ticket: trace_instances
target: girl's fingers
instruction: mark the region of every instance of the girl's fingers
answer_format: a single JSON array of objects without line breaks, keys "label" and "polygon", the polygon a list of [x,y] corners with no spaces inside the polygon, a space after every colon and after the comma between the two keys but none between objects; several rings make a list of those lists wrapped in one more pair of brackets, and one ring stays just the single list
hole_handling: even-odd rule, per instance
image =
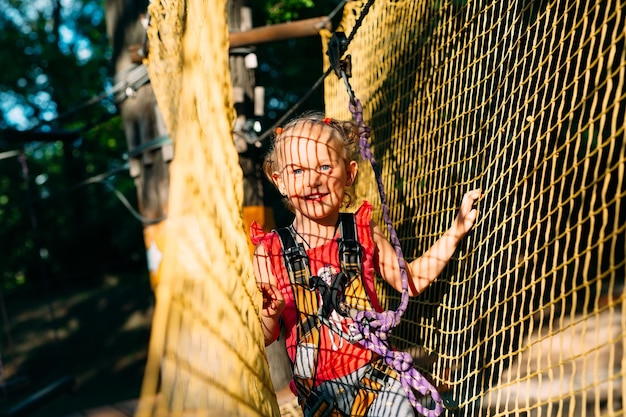
[{"label": "girl's fingers", "polygon": [[466,234],[473,227],[478,215],[478,209],[474,207],[475,203],[482,197],[482,189],[475,189],[466,193],[463,197],[457,218],[457,223],[459,230],[462,235]]},{"label": "girl's fingers", "polygon": [[475,210],[473,207],[477,200],[482,197],[482,193],[481,189],[476,189],[470,191],[464,196],[462,204],[462,208],[465,213],[469,213],[473,210]]},{"label": "girl's fingers", "polygon": [[268,283],[259,282],[258,285],[259,290],[262,292],[263,304],[262,308],[271,312],[276,312],[283,307],[284,301],[282,296],[276,287]]},{"label": "girl's fingers", "polygon": [[258,283],[258,287],[262,294],[263,302],[263,307],[264,309],[272,307],[276,298],[276,296],[269,283]]}]

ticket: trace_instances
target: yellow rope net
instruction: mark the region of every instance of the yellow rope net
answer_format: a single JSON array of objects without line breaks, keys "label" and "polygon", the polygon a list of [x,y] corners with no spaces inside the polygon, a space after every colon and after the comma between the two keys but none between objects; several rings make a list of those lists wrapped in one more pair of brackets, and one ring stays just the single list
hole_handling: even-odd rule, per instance
[{"label": "yellow rope net", "polygon": [[[366,123],[373,128],[372,147],[381,169],[394,223],[407,258],[414,258],[431,245],[452,221],[464,192],[476,187],[484,189],[480,220],[442,277],[410,305],[394,335],[396,345],[416,353],[418,366],[440,387],[449,415],[480,416],[530,415],[569,416],[624,415],[626,314],[623,307],[624,291],[626,220],[624,173],[625,80],[626,76],[624,2],[575,0],[490,2],[460,0],[431,2],[399,1],[374,1],[346,52],[352,56],[352,88],[363,103]],[[326,79],[326,112],[334,117],[351,118],[344,81],[332,76]],[[351,34],[366,2],[356,0],[347,4],[341,30]],[[371,173],[361,178],[360,195],[372,201],[379,201]],[[389,306],[397,305],[398,296],[387,296]]]},{"label": "yellow rope net", "polygon": [[176,155],[171,165],[170,202],[160,275],[155,289],[156,304],[147,364],[137,416],[279,416],[279,410],[269,374],[259,316],[260,296],[253,277],[249,249],[242,223],[242,176],[231,133],[234,116],[228,58],[228,36],[225,0],[152,2],[150,9],[152,24],[148,33],[150,42],[150,77],[167,125],[175,142]]},{"label": "yellow rope net", "polygon": [[[461,246],[446,271],[425,293],[412,300],[393,336],[395,345],[414,354],[418,368],[440,388],[449,416],[625,416],[626,312],[623,307],[626,264],[626,208],[624,202],[626,71],[624,5],[620,0],[437,1],[377,0],[372,4],[348,48],[352,61],[351,85],[364,107],[365,122],[373,128],[372,147],[382,172],[393,221],[408,260],[414,258],[434,242],[454,218],[463,193],[478,186],[484,190],[479,222]],[[258,300],[249,264],[249,253],[241,221],[241,176],[231,138],[232,104],[229,79],[226,16],[215,11],[224,10],[225,0],[160,1],[151,3],[150,76],[162,111],[177,145],[172,171],[169,224],[148,363],[138,415],[298,415],[297,407],[278,409],[269,377],[258,319]],[[351,118],[344,83],[332,75],[325,82],[326,113],[334,117]],[[358,197],[379,204],[373,176],[362,163]],[[347,2],[340,30],[351,34],[366,2]],[[400,298],[387,293],[386,302],[392,309]]]}]

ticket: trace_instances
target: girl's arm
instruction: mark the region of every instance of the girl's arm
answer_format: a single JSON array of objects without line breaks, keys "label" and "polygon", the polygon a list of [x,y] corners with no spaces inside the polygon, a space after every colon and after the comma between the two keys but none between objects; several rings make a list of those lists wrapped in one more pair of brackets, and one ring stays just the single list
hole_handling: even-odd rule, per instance
[{"label": "girl's arm", "polygon": [[[462,238],[467,234],[474,224],[478,214],[477,210],[472,206],[482,195],[481,189],[477,189],[469,192],[464,195],[458,215],[450,228],[422,255],[407,265],[407,273],[409,280],[409,291],[412,296],[420,293],[439,276],[451,258]],[[380,227],[374,224],[373,234],[378,262],[378,269],[384,279],[398,291],[402,290],[400,273],[397,256],[393,247],[388,241]]]},{"label": "girl's arm", "polygon": [[269,257],[265,248],[261,243],[256,247],[253,259],[253,266],[255,275],[259,289],[262,293],[263,299],[263,304],[261,314],[261,319],[265,343],[266,347],[278,338],[280,331],[279,319],[281,314],[285,307],[285,302],[282,294],[276,286],[276,279],[271,270]]}]

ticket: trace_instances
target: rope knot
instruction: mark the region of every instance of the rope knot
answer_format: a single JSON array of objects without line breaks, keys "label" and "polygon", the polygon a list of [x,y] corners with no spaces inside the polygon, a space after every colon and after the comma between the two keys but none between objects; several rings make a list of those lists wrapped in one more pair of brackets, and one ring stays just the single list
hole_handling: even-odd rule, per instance
[{"label": "rope knot", "polygon": [[387,310],[377,315],[377,319],[371,325],[379,330],[378,331],[386,334],[387,333],[398,324],[396,315],[394,311]]},{"label": "rope knot", "polygon": [[409,353],[400,351],[388,351],[385,359],[389,366],[390,366],[398,372],[401,373],[407,372],[408,370],[412,368],[413,362],[412,356]]},{"label": "rope knot", "polygon": [[393,311],[388,310],[383,312],[367,311],[359,311],[354,319],[361,330],[366,331],[369,333],[373,330],[377,335],[377,336],[383,340],[387,340],[387,333],[398,324],[398,315]]}]

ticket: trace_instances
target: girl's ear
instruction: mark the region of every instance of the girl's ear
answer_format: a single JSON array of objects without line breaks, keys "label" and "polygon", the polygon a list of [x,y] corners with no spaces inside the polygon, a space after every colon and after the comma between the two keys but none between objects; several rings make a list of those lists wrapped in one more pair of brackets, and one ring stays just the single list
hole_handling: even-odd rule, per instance
[{"label": "girl's ear", "polygon": [[287,194],[286,188],[282,179],[278,172],[274,172],[272,175],[272,179],[274,184],[280,193],[281,195],[286,196]]},{"label": "girl's ear", "polygon": [[353,185],[356,179],[358,171],[358,163],[354,160],[349,162],[347,166],[347,171],[346,186],[348,187]]}]

